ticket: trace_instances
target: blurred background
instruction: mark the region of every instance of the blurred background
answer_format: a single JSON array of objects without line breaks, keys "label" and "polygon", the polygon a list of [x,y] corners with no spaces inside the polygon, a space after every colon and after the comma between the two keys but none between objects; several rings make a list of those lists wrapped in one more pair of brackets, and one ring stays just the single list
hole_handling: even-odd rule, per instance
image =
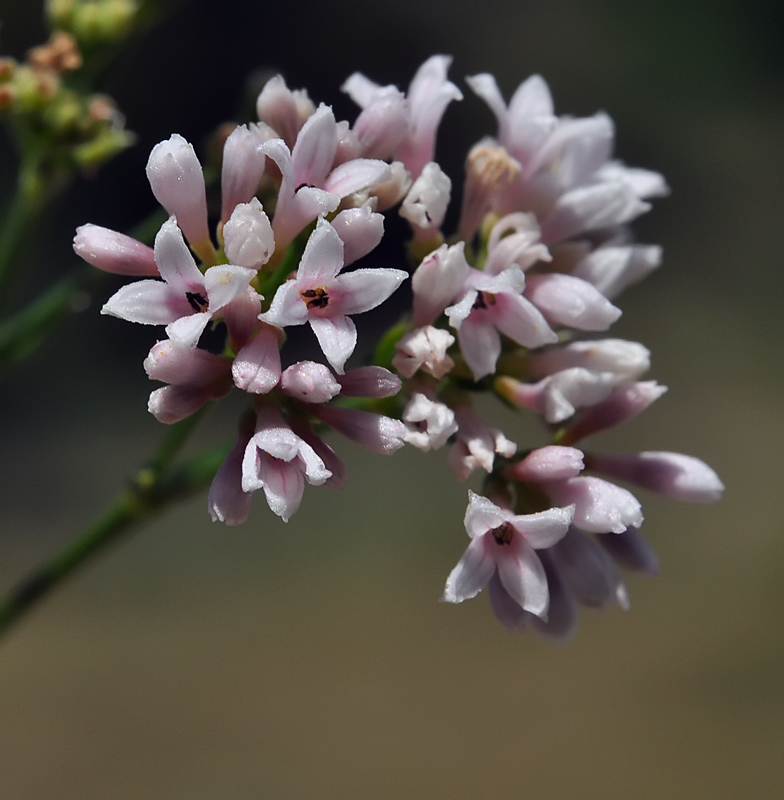
[{"label": "blurred background", "polygon": [[[307,487],[301,511],[285,526],[257,498],[250,522],[236,529],[211,524],[203,495],[172,509],[87,567],[0,643],[0,797],[12,800],[382,798],[779,798],[784,777],[784,550],[781,466],[784,449],[782,227],[784,166],[784,6],[775,0],[569,0],[340,3],[193,0],[176,7],[154,30],[128,44],[104,82],[138,135],[138,145],[74,188],[37,247],[36,276],[23,290],[32,294],[75,263],[69,246],[75,227],[88,221],[124,230],[155,209],[143,169],[151,146],[176,131],[197,144],[240,109],[246,77],[257,70],[276,70],[348,119],[357,113],[338,87],[353,70],[404,88],[423,59],[436,52],[455,55],[451,75],[467,96],[447,110],[436,152],[447,173],[458,181],[466,148],[496,127],[490,114],[461,81],[464,75],[492,71],[507,96],[533,71],[547,77],[560,114],[610,113],[617,125],[617,157],[664,173],[674,192],[634,225],[640,241],[664,245],[663,269],[619,298],[624,314],[612,334],[645,343],[654,353],[651,376],[671,391],[640,418],[594,443],[607,451],[674,450],[701,457],[717,470],[727,486],[725,500],[714,506],[678,506],[641,491],[647,536],[663,561],[657,579],[628,576],[631,610],[584,611],[576,638],[556,647],[530,633],[510,636],[493,618],[486,595],[454,608],[437,602],[446,577],[465,548],[466,487],[453,481],[444,456],[406,449],[386,460],[334,439],[352,477],[341,493]],[[99,513],[165,433],[145,409],[149,384],[141,363],[158,332],[97,314],[113,283],[31,360],[2,379],[0,439],[0,588],[7,589]],[[3,0],[0,52],[18,58],[46,38],[39,2]],[[208,445],[232,438],[237,407],[230,402],[209,419],[200,440]],[[488,407],[509,436],[525,447],[543,442],[542,434],[493,405]],[[0,198],[7,199],[14,161],[2,139]]]}]

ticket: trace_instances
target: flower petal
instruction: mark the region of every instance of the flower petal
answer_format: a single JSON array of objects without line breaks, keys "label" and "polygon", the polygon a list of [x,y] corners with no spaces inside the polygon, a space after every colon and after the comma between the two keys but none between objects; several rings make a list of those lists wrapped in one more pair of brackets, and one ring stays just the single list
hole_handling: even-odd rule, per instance
[{"label": "flower petal", "polygon": [[317,317],[310,315],[309,322],[327,359],[336,372],[343,375],[345,362],[353,352],[357,341],[356,327],[351,319],[345,316],[325,317]]},{"label": "flower petal", "polygon": [[486,587],[496,569],[496,561],[484,536],[472,541],[456,566],[448,577],[442,599],[447,602],[460,603],[477,595],[482,589]]}]

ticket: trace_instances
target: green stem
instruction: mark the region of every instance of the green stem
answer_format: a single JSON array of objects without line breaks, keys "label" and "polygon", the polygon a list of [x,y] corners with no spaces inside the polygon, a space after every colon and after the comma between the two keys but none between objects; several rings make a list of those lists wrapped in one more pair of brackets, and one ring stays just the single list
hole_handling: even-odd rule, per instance
[{"label": "green stem", "polygon": [[128,488],[119,495],[109,508],[90,524],[74,539],[53,557],[35,570],[12,590],[0,603],[0,637],[4,634],[31,609],[95,555],[104,550],[135,525],[153,513],[205,486],[215,475],[227,452],[225,447],[209,451],[186,462],[176,469],[167,470],[170,463],[204,415],[206,408],[172,427],[159,449],[147,465],[138,472]]}]

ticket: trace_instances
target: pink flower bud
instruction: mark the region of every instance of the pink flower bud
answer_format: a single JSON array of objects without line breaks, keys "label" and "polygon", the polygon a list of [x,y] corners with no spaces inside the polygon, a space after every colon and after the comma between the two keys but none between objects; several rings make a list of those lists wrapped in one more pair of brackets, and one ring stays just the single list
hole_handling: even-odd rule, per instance
[{"label": "pink flower bud", "polygon": [[406,426],[398,420],[375,413],[329,405],[316,405],[311,408],[312,414],[343,435],[374,452],[381,454],[391,454],[405,445]]},{"label": "pink flower bud", "polygon": [[371,103],[364,109],[355,122],[353,128],[361,146],[363,156],[368,158],[389,159],[409,133],[409,111],[404,95],[393,87],[386,87],[376,92]]},{"label": "pink flower bud", "polygon": [[344,244],[344,265],[350,264],[372,251],[382,240],[384,232],[384,217],[380,214],[374,213],[368,206],[346,209],[338,213],[331,222]]},{"label": "pink flower bud", "polygon": [[644,410],[667,391],[667,387],[661,386],[654,381],[636,383],[618,388],[605,400],[587,410],[584,415],[567,430],[560,443],[570,445],[586,437],[615,426],[635,417]]},{"label": "pink flower bud", "polygon": [[290,90],[281,75],[276,75],[265,84],[257,100],[257,112],[260,120],[272,127],[290,148],[294,147],[298,134],[304,123],[316,110],[305,90]]},{"label": "pink flower bud", "polygon": [[440,230],[450,198],[451,190],[451,181],[436,162],[430,162],[424,166],[420,176],[415,180],[401,206],[400,215],[411,222],[416,236],[420,238],[427,238]]},{"label": "pink flower bud", "polygon": [[617,339],[603,339],[573,342],[564,346],[529,354],[529,364],[532,374],[536,377],[551,375],[570,368],[579,367],[598,372],[612,372],[616,377],[616,383],[636,380],[650,368],[650,351],[641,344]]},{"label": "pink flower bud", "polygon": [[254,196],[249,202],[236,205],[223,229],[226,256],[231,264],[256,269],[267,263],[275,250],[275,242],[271,224],[258,199]]},{"label": "pink flower bud", "polygon": [[229,218],[237,205],[250,202],[257,190],[265,168],[265,156],[261,149],[262,139],[253,125],[249,127],[242,125],[235,128],[226,140],[223,151],[221,182],[222,204],[221,221],[225,223]]},{"label": "pink flower bud", "polygon": [[621,316],[621,311],[613,305],[591,284],[573,276],[557,274],[531,275],[526,282],[525,296],[539,308],[550,323],[563,325],[581,330],[594,331],[604,331]]},{"label": "pink flower bud", "polygon": [[538,482],[563,480],[577,476],[584,468],[582,452],[574,448],[557,446],[546,446],[535,450],[525,458],[511,466],[506,470],[505,474],[508,479],[516,481],[527,481]]},{"label": "pink flower bud", "polygon": [[402,384],[399,378],[387,369],[377,366],[367,366],[348,370],[342,375],[336,376],[341,388],[341,393],[345,396],[374,398],[378,399],[392,397],[399,392]]},{"label": "pink flower bud", "polygon": [[160,276],[154,257],[154,252],[151,248],[128,236],[106,228],[91,224],[87,224],[78,228],[73,243],[74,251],[89,264],[110,273],[132,276]]},{"label": "pink flower bud", "polygon": [[725,488],[718,476],[709,466],[699,459],[682,454],[666,452],[643,452],[636,454],[598,454],[589,456],[589,468],[604,475],[626,481],[662,494],[672,499],[688,502],[701,503],[719,501]]},{"label": "pink flower bud", "polygon": [[464,284],[469,272],[469,267],[464,254],[465,242],[460,242],[453,246],[443,245],[426,256],[412,276],[412,287],[414,294],[414,324],[419,327],[432,324],[452,301]]},{"label": "pink flower bud", "polygon": [[151,152],[146,169],[148,179],[155,197],[168,213],[176,217],[177,223],[194,250],[205,262],[214,263],[214,250],[208,233],[205,184],[202,169],[192,145],[178,134],[173,134],[168,140],[158,143]]},{"label": "pink flower bud", "polygon": [[308,403],[327,403],[340,392],[341,388],[329,369],[325,365],[310,361],[303,361],[295,364],[283,371],[280,382],[282,390],[288,395]]}]

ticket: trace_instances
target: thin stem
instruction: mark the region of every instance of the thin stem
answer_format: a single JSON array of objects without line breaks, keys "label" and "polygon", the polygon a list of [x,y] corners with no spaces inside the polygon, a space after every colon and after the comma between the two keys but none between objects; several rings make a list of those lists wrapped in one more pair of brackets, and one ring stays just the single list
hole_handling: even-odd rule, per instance
[{"label": "thin stem", "polygon": [[119,495],[112,505],[53,557],[35,570],[12,590],[0,603],[0,637],[4,634],[30,610],[92,557],[105,549],[135,525],[158,510],[206,485],[216,473],[227,451],[225,447],[205,453],[172,470],[168,470],[169,465],[205,413],[203,408],[200,412],[173,426],[150,462],[138,472],[128,488]]}]

